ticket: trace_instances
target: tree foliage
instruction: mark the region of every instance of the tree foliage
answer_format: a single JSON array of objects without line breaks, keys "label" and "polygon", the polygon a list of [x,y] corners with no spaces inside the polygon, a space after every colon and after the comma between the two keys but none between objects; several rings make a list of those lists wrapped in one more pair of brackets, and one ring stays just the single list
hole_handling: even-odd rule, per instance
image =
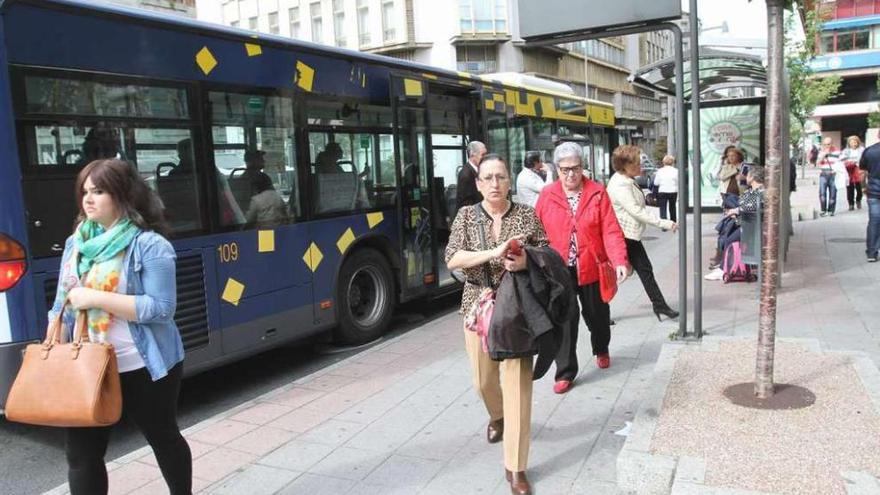
[{"label": "tree foliage", "polygon": [[798,148],[807,121],[812,115],[816,107],[823,104],[838,93],[842,79],[836,75],[824,77],[816,77],[809,63],[815,55],[815,43],[820,24],[816,12],[808,11],[805,16],[804,37],[803,41],[793,39],[792,34],[791,24],[786,26],[786,56],[785,65],[789,78],[790,100],[790,136],[792,144]]},{"label": "tree foliage", "polygon": [[[880,105],[878,105],[877,109],[869,114],[867,120],[869,128],[880,128]],[[877,77],[876,86],[878,94],[880,94],[880,75]]]}]

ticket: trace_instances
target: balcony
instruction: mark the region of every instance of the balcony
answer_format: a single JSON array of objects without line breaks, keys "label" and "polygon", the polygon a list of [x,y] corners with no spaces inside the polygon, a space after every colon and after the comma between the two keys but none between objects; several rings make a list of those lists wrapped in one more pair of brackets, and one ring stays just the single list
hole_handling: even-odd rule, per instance
[{"label": "balcony", "polygon": [[615,93],[613,99],[614,109],[616,117],[621,120],[629,120],[651,122],[662,120],[662,106],[660,101],[652,98],[624,93]]}]

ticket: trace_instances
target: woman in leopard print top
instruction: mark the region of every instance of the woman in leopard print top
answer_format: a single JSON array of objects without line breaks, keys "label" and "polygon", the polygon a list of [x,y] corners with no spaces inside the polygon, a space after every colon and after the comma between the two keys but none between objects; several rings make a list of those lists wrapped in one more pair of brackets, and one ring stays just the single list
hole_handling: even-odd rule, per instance
[{"label": "woman in leopard print top", "polygon": [[[548,244],[544,230],[531,207],[509,202],[510,174],[505,162],[498,155],[486,155],[480,165],[477,178],[477,187],[484,197],[482,202],[459,210],[452,227],[445,257],[450,270],[462,269],[467,277],[462,299],[461,313],[466,314],[472,308],[484,288],[497,286],[504,271],[518,271],[526,268],[527,260],[525,252],[515,255],[508,252],[512,238],[516,238],[524,244],[543,247]],[[465,328],[465,343],[472,367],[474,385],[484,402],[490,417],[487,429],[487,440],[492,443],[504,440],[504,461],[507,479],[510,483],[512,492],[518,494],[531,494],[531,488],[525,474],[530,443],[531,407],[532,399],[532,357],[508,359],[499,362],[493,361],[483,349],[480,335]],[[481,240],[481,228],[485,238],[485,248]],[[487,265],[490,281],[486,276]]]}]

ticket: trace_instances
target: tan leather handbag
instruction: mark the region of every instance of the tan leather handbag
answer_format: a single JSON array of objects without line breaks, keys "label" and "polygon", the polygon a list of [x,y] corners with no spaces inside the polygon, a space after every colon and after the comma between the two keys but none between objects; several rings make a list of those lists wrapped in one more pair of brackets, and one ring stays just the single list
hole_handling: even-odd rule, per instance
[{"label": "tan leather handbag", "polygon": [[6,418],[11,421],[30,424],[61,427],[91,427],[112,425],[120,419],[122,407],[122,397],[115,351],[111,344],[90,342],[88,338],[86,311],[80,311],[77,318],[74,341],[65,344],[62,329],[63,307],[58,316],[48,327],[45,342],[26,345],[22,365],[9,393],[6,404]]}]

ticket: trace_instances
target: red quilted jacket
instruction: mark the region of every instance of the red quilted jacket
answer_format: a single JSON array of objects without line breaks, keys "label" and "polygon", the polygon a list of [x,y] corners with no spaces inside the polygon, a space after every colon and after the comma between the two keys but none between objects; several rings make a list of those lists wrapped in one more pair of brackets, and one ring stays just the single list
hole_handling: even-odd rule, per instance
[{"label": "red quilted jacket", "polygon": [[[543,225],[551,246],[567,261],[569,256],[569,245],[572,231],[577,224],[577,247],[578,284],[582,286],[597,282],[599,278],[596,257],[600,260],[610,259],[613,266],[626,266],[628,262],[626,246],[623,235],[607,193],[601,185],[584,177],[582,195],[575,215],[572,215],[561,181],[556,181],[543,189],[536,204],[536,213]],[[594,256],[592,248],[596,248]]]}]

